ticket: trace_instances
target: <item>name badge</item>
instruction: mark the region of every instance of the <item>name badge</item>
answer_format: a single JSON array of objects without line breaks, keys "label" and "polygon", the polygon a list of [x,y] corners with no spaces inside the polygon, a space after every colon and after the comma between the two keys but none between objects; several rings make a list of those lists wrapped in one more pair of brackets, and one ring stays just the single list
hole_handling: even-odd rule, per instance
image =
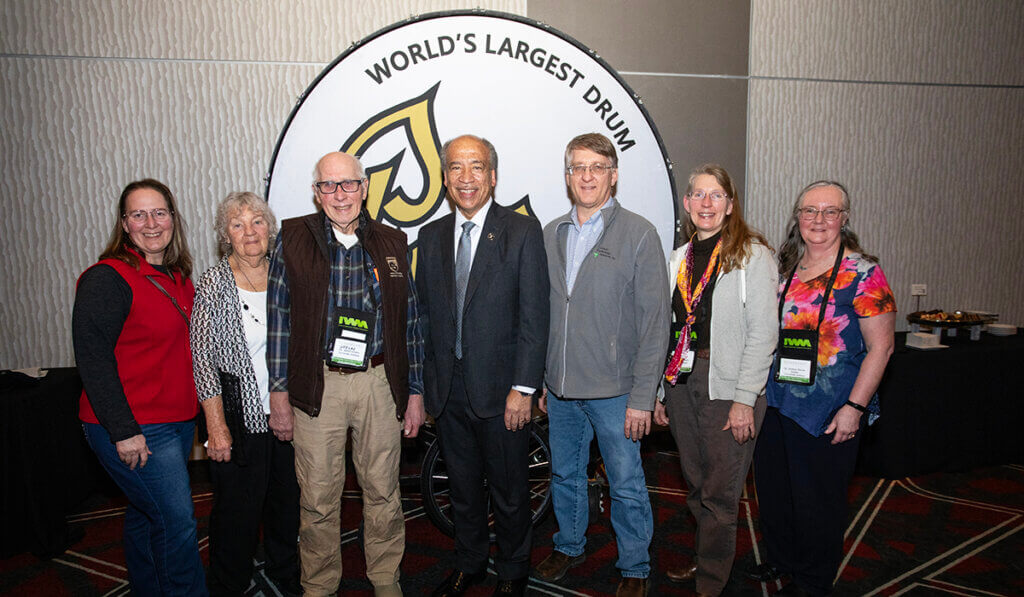
[{"label": "name badge", "polygon": [[335,309],[334,313],[337,318],[334,328],[327,361],[328,366],[367,370],[369,359],[368,350],[375,324],[375,314],[367,311],[339,307]]},{"label": "name badge", "polygon": [[692,350],[688,350],[685,354],[680,371],[680,373],[687,373],[692,372],[693,365],[695,356],[695,352]]},{"label": "name badge", "polygon": [[776,378],[778,381],[805,384],[811,383],[811,373],[812,361],[802,359],[780,358],[778,372]]},{"label": "name badge", "polygon": [[779,331],[779,343],[777,348],[774,378],[776,382],[803,385],[812,385],[815,380],[817,367],[818,339],[817,330],[804,330],[784,329]]}]

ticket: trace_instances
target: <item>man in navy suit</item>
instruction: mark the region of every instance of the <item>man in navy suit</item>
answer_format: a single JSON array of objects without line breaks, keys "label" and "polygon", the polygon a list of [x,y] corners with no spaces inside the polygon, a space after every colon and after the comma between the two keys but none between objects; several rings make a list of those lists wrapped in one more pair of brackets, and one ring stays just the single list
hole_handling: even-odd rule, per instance
[{"label": "man in navy suit", "polygon": [[425,340],[424,377],[426,411],[435,418],[449,477],[456,546],[455,570],[432,594],[436,596],[457,596],[484,579],[489,552],[487,480],[498,548],[495,564],[498,580],[494,595],[524,595],[530,566],[531,526],[528,480],[528,445],[534,393],[542,386],[549,321],[549,282],[541,226],[535,218],[524,216],[491,201],[496,181],[497,154],[488,140],[466,135],[446,142],[442,149],[442,167],[448,196],[456,211],[425,226],[419,233],[417,285]]}]

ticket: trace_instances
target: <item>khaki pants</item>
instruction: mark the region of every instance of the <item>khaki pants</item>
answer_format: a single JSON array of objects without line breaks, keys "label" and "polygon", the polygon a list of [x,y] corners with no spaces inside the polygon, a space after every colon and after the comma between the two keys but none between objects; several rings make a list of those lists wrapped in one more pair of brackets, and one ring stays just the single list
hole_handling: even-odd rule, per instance
[{"label": "khaki pants", "polygon": [[395,416],[395,406],[382,364],[367,371],[344,375],[324,369],[325,388],[319,417],[312,417],[295,408],[294,439],[296,476],[300,487],[300,540],[301,582],[306,596],[332,595],[337,592],[342,574],[340,539],[340,520],[341,500],[345,479],[346,438],[350,428],[352,433],[352,456],[358,482],[363,494],[364,540],[367,576],[373,585],[389,585],[399,581],[399,566],[404,552],[405,532],[399,485],[399,463],[401,444],[401,424]]}]

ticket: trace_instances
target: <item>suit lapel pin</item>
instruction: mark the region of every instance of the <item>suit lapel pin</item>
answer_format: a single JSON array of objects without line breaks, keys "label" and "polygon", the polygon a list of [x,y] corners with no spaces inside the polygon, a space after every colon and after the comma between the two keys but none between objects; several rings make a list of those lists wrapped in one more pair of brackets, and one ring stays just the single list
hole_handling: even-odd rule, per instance
[{"label": "suit lapel pin", "polygon": [[494,241],[495,237],[493,233],[494,232],[489,232],[487,235],[488,240],[490,241]]}]

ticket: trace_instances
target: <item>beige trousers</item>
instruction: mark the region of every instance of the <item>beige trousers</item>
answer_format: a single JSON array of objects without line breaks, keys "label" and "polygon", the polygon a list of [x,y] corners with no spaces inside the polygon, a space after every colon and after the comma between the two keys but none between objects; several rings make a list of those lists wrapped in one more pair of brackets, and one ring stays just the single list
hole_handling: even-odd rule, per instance
[{"label": "beige trousers", "polygon": [[352,434],[352,458],[363,499],[364,543],[367,577],[374,586],[396,584],[399,579],[399,566],[404,553],[405,531],[399,485],[399,464],[401,445],[401,424],[395,415],[395,406],[382,364],[367,371],[344,375],[324,369],[325,389],[319,416],[312,417],[298,409],[294,409],[295,470],[300,489],[300,540],[301,582],[306,596],[332,595],[337,592],[342,574],[340,535],[341,498],[346,476],[346,439],[350,429]]}]

